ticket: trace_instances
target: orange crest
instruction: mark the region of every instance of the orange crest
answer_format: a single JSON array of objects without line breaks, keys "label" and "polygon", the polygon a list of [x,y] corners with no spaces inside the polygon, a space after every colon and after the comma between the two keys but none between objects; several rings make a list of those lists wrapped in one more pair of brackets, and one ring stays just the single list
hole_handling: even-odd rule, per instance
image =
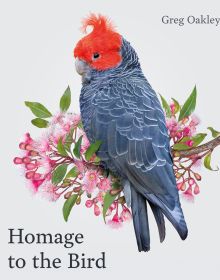
[{"label": "orange crest", "polygon": [[74,56],[85,61],[93,68],[100,70],[105,70],[116,67],[121,61],[121,57],[120,52],[122,41],[121,35],[116,32],[110,20],[105,17],[101,15],[96,16],[97,15],[92,14],[84,20],[82,29],[85,33],[88,26],[92,26],[93,28],[92,32],[87,35],[80,40],[77,44],[74,50]]}]

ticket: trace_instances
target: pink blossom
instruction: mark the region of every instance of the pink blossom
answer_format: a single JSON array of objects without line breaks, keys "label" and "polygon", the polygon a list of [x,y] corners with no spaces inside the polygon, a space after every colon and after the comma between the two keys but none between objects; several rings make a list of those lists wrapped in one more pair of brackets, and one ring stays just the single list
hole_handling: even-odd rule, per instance
[{"label": "pink blossom", "polygon": [[182,194],[183,198],[187,199],[186,200],[190,202],[194,202],[194,197],[192,193],[192,186],[189,186],[187,190]]},{"label": "pink blossom", "polygon": [[116,213],[111,220],[108,221],[107,224],[114,229],[120,228],[122,226],[122,222],[117,213]]},{"label": "pink blossom", "polygon": [[42,138],[35,142],[35,145],[34,145],[37,150],[41,153],[49,152],[51,149],[49,136],[48,135],[44,135]]},{"label": "pink blossom", "polygon": [[54,160],[53,160],[48,156],[42,156],[40,160],[38,162],[38,166],[40,166],[44,168],[44,173],[48,173],[51,172],[51,171],[55,165],[56,164]]},{"label": "pink blossom", "polygon": [[194,143],[192,140],[189,140],[185,142],[186,145],[190,147],[192,147]]},{"label": "pink blossom", "polygon": [[130,210],[126,207],[124,206],[120,216],[121,221],[126,222],[124,221],[129,221],[133,218],[132,217]]},{"label": "pink blossom", "polygon": [[82,162],[84,161],[76,160],[75,159],[74,163],[77,168],[77,170],[81,173],[83,173],[85,169],[85,164]]},{"label": "pink blossom", "polygon": [[50,137],[50,140],[57,145],[60,139],[62,139],[63,142],[64,140],[65,135],[66,137],[67,132],[63,129],[58,128],[56,129],[52,132],[52,133]]},{"label": "pink blossom", "polygon": [[172,114],[175,114],[175,105],[176,104],[172,103],[171,102],[170,107]]},{"label": "pink blossom", "polygon": [[194,114],[193,115],[192,113],[191,118],[190,126],[196,126],[200,123],[200,119]]},{"label": "pink blossom", "polygon": [[81,148],[81,153],[83,153],[87,150],[90,145],[90,143],[85,133],[83,133],[82,143]]},{"label": "pink blossom", "polygon": [[96,204],[94,204],[94,214],[97,216],[99,216],[101,213],[99,206]]},{"label": "pink blossom", "polygon": [[76,114],[70,114],[70,116],[69,117],[73,124],[73,126],[77,126],[81,120],[81,119],[80,115]]},{"label": "pink blossom", "polygon": [[45,181],[45,183],[41,185],[40,191],[43,197],[44,197],[50,201],[56,201],[60,196],[61,195],[56,192],[57,191],[57,187],[54,185],[49,181]]},{"label": "pink blossom", "polygon": [[98,174],[98,172],[94,170],[88,170],[88,172],[87,170],[83,179],[83,187],[82,189],[86,191],[88,193],[92,193],[94,190],[99,181]]},{"label": "pink blossom", "polygon": [[175,132],[179,130],[179,125],[175,117],[170,117],[172,118],[167,118],[166,121],[166,125],[168,129],[170,132],[171,134],[171,132]]},{"label": "pink blossom", "polygon": [[39,187],[43,184],[44,180],[45,179],[36,180],[32,179],[34,180],[30,180],[28,184],[28,185],[34,193],[38,192]]},{"label": "pink blossom", "polygon": [[101,192],[99,192],[95,199],[96,202],[101,202],[102,204],[103,200],[103,193]]},{"label": "pink blossom", "polygon": [[52,117],[51,124],[53,125],[58,124],[62,124],[63,123],[63,119],[64,115],[63,112],[60,112],[58,113]]},{"label": "pink blossom", "polygon": [[102,180],[101,178],[99,185],[98,184],[99,189],[106,192],[107,191],[111,189],[111,185],[109,179],[107,178],[103,178]]}]

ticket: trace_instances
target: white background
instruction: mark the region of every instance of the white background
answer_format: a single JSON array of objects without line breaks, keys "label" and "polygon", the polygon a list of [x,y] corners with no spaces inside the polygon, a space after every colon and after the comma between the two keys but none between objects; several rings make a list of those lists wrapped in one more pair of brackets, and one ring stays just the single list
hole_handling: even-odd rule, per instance
[{"label": "white background", "polygon": [[[1,1],[0,14],[0,45],[1,143],[1,246],[1,273],[5,279],[36,279],[50,277],[57,279],[70,277],[74,279],[132,279],[136,276],[145,279],[208,279],[219,279],[220,275],[219,269],[220,249],[219,241],[220,231],[219,221],[220,205],[219,172],[213,173],[203,170],[202,174],[201,193],[193,205],[182,202],[190,234],[185,242],[181,241],[173,228],[167,223],[167,236],[164,243],[160,245],[156,225],[150,215],[151,239],[151,252],[138,254],[132,223],[117,231],[112,230],[103,224],[102,218],[95,217],[91,211],[80,206],[74,209],[67,224],[62,220],[62,200],[54,204],[32,196],[26,188],[24,180],[19,170],[14,167],[12,161],[14,156],[18,154],[18,143],[24,132],[29,131],[36,137],[41,132],[31,126],[30,121],[32,116],[28,109],[24,107],[23,100],[43,102],[52,112],[57,112],[59,99],[68,84],[71,88],[73,101],[72,110],[79,111],[78,101],[81,85],[80,78],[74,70],[73,48],[82,35],[79,29],[81,20],[90,12],[99,12],[109,16],[114,22],[123,36],[132,43],[139,55],[143,70],[155,90],[167,98],[174,97],[183,103],[196,83],[198,90],[198,102],[197,113],[202,120],[201,131],[210,125],[220,130],[219,118],[220,88],[219,79],[220,51],[220,26],[204,25],[186,25],[182,27],[161,24],[161,16],[166,15],[180,17],[204,14],[220,17],[220,5],[218,1],[100,1],[96,0],[90,1],[27,1]],[[23,227],[26,232],[62,232],[83,232],[86,242],[71,249],[66,249],[61,245],[46,245],[42,246],[28,245],[8,245],[8,227]],[[7,260],[8,256],[23,257],[29,260],[41,251],[45,251],[47,256],[63,258],[63,269],[37,270],[32,269],[29,262],[24,270],[9,270]],[[99,257],[100,251],[105,251],[107,270],[90,269],[66,270],[68,252],[86,253],[88,257]],[[218,148],[213,158],[213,165],[219,164],[220,152]]]}]

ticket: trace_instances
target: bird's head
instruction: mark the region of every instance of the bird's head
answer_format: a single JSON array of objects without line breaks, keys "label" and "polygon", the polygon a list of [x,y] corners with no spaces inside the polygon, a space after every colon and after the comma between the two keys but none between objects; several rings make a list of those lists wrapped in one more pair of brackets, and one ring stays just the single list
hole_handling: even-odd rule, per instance
[{"label": "bird's head", "polygon": [[[125,50],[123,51],[124,44],[127,44],[127,49],[130,48],[129,55],[131,51],[135,52],[128,42],[124,40],[122,36],[118,33],[116,31],[113,25],[110,20],[106,17],[101,15],[90,14],[88,18],[84,19],[82,29],[85,34],[88,26],[90,26],[94,29],[87,35],[82,38],[76,45],[74,49],[74,56],[76,59],[76,69],[78,73],[82,76],[83,81],[87,81],[91,79],[92,73],[102,73],[114,69],[118,68],[126,59]],[[136,58],[136,54],[131,57]]]}]

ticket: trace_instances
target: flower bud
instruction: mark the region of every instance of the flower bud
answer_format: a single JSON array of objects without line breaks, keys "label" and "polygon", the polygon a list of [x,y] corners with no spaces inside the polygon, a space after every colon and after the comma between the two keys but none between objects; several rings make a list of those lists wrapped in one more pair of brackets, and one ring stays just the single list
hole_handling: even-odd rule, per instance
[{"label": "flower bud", "polygon": [[22,159],[23,158],[15,157],[13,161],[15,165],[16,164],[22,164]]},{"label": "flower bud", "polygon": [[29,155],[33,157],[38,156],[40,154],[36,151],[31,150],[30,152],[29,150]]},{"label": "flower bud", "polygon": [[67,199],[72,195],[72,191],[68,191],[70,192],[65,193],[64,198]]},{"label": "flower bud", "polygon": [[197,184],[194,188],[194,194],[196,195],[200,193],[200,190],[198,185]]},{"label": "flower bud", "polygon": [[25,148],[26,144],[23,142],[22,141],[19,145],[19,147],[21,150],[25,150]]},{"label": "flower bud", "polygon": [[182,173],[177,172],[176,175],[175,175],[177,179],[181,178],[182,174]]},{"label": "flower bud", "polygon": [[182,138],[182,132],[177,132],[176,135],[177,138],[180,139]]},{"label": "flower bud", "polygon": [[177,184],[177,189],[180,190],[182,189],[182,185],[184,184],[184,181]]},{"label": "flower bud", "polygon": [[180,157],[180,153],[176,151],[175,151],[173,155],[175,156],[173,157]]},{"label": "flower bud", "polygon": [[114,196],[115,195],[119,194],[122,190],[120,189],[113,189],[115,190],[110,190],[110,195]]},{"label": "flower bud", "polygon": [[190,186],[194,185],[195,181],[193,178],[190,178],[188,182]]},{"label": "flower bud", "polygon": [[29,163],[25,165],[26,169],[28,170],[32,170],[36,168],[36,165],[32,163]]},{"label": "flower bud", "polygon": [[194,173],[194,175],[197,181],[200,181],[201,179],[201,175],[197,173]]},{"label": "flower bud", "polygon": [[184,182],[183,185],[181,187],[181,191],[185,191],[186,187],[186,184]]},{"label": "flower bud", "polygon": [[99,207],[96,203],[94,206],[94,214],[97,216],[99,216],[101,212]]},{"label": "flower bud", "polygon": [[23,157],[23,160],[22,158],[23,163],[27,164],[31,162],[31,159],[28,157]]},{"label": "flower bud", "polygon": [[190,147],[192,147],[194,143],[193,140],[189,140],[185,142],[186,145]]},{"label": "flower bud", "polygon": [[65,182],[60,185],[61,188],[65,188],[69,186],[69,183],[67,182]]},{"label": "flower bud", "polygon": [[30,151],[34,150],[33,149],[33,147],[31,145],[27,144],[25,146],[25,150]]},{"label": "flower bud", "polygon": [[81,202],[81,196],[79,196],[76,201],[76,203],[78,206]]},{"label": "flower bud", "polygon": [[41,174],[39,173],[35,173],[33,177],[34,180],[39,180],[41,178]]},{"label": "flower bud", "polygon": [[87,208],[91,208],[92,207],[94,202],[92,201],[94,200],[87,200],[85,204],[85,205]]},{"label": "flower bud", "polygon": [[35,173],[34,171],[28,171],[30,172],[26,172],[25,177],[28,179],[32,179]]},{"label": "flower bud", "polygon": [[77,193],[81,190],[81,187],[74,187],[73,191]]},{"label": "flower bud", "polygon": [[83,175],[81,174],[80,175],[79,173],[78,178],[80,181],[83,177]]},{"label": "flower bud", "polygon": [[186,118],[183,118],[181,122],[184,124],[186,124],[188,122],[189,118],[188,117],[184,117]]}]

